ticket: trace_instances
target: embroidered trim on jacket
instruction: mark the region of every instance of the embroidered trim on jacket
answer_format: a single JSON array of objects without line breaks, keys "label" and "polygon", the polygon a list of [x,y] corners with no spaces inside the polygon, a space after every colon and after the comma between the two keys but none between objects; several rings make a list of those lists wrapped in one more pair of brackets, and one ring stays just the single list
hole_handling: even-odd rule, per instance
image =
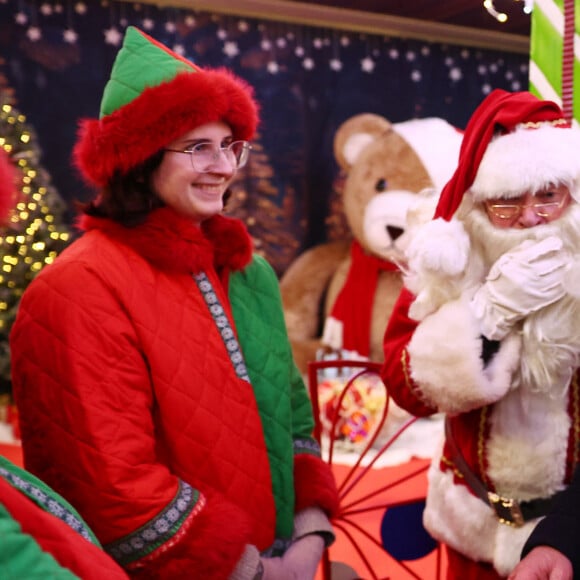
[{"label": "embroidered trim on jacket", "polygon": [[116,541],[104,546],[106,552],[110,554],[119,564],[126,565],[146,556],[173,538],[178,533],[183,522],[193,511],[199,508],[198,501],[201,495],[186,482],[180,481],[178,490],[175,497],[160,514],[136,531]]},{"label": "embroidered trim on jacket", "polygon": [[240,347],[229,321],[211,283],[204,272],[202,272],[193,276],[200,290],[219,331],[222,339],[235,370],[238,377],[250,383],[250,380]]},{"label": "embroidered trim on jacket", "polygon": [[319,445],[314,439],[309,438],[305,439],[295,439],[293,443],[293,448],[295,453],[306,453],[314,455],[320,458],[321,454],[321,450]]},{"label": "embroidered trim on jacket", "polygon": [[41,505],[45,510],[64,522],[90,542],[94,542],[85,524],[66,507],[53,498],[52,498],[40,488],[3,468],[0,466],[0,473],[7,481],[30,497],[37,503]]}]

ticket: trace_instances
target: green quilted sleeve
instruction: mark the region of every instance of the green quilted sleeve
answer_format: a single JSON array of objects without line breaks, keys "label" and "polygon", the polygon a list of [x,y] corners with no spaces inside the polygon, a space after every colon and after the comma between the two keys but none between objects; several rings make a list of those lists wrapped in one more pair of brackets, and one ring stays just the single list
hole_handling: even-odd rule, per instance
[{"label": "green quilted sleeve", "polygon": [[39,544],[29,535],[23,532],[20,526],[1,503],[0,506],[0,578],[25,578],[29,580],[70,580],[79,578],[63,567],[49,554],[43,551]]}]

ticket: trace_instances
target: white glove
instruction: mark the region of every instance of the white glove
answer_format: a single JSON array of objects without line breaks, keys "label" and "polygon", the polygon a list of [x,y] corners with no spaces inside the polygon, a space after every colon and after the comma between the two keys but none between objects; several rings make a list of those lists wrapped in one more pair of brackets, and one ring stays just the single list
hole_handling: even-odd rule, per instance
[{"label": "white glove", "polygon": [[516,322],[524,318],[529,314],[555,302],[565,294],[564,279],[571,256],[562,250],[562,240],[553,236],[539,241],[527,240],[509,252],[500,257],[492,267],[484,283],[476,292],[471,302],[472,310],[480,322],[483,335],[490,340],[500,340],[504,338]]}]

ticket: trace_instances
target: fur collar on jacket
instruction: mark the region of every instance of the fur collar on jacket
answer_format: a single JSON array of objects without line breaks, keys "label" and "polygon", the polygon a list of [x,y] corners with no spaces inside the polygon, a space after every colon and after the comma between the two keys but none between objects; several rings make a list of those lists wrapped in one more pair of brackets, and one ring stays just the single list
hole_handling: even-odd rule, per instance
[{"label": "fur collar on jacket", "polygon": [[170,208],[164,207],[152,212],[144,224],[129,228],[109,219],[83,215],[78,222],[78,228],[85,231],[98,230],[117,241],[130,247],[160,270],[187,273],[196,273],[211,268],[233,270],[242,270],[252,259],[252,241],[243,223],[237,219],[217,215],[203,222],[201,227],[196,226],[191,220],[180,215]]}]

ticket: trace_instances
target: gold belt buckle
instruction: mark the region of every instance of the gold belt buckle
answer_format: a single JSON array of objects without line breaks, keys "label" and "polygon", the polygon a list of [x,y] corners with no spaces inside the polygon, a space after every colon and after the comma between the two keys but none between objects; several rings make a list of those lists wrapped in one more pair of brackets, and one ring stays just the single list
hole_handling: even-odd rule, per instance
[{"label": "gold belt buckle", "polygon": [[524,525],[524,518],[519,504],[516,500],[509,498],[505,498],[493,492],[488,492],[488,498],[491,506],[494,510],[499,521],[503,524],[516,527],[520,527]]}]

